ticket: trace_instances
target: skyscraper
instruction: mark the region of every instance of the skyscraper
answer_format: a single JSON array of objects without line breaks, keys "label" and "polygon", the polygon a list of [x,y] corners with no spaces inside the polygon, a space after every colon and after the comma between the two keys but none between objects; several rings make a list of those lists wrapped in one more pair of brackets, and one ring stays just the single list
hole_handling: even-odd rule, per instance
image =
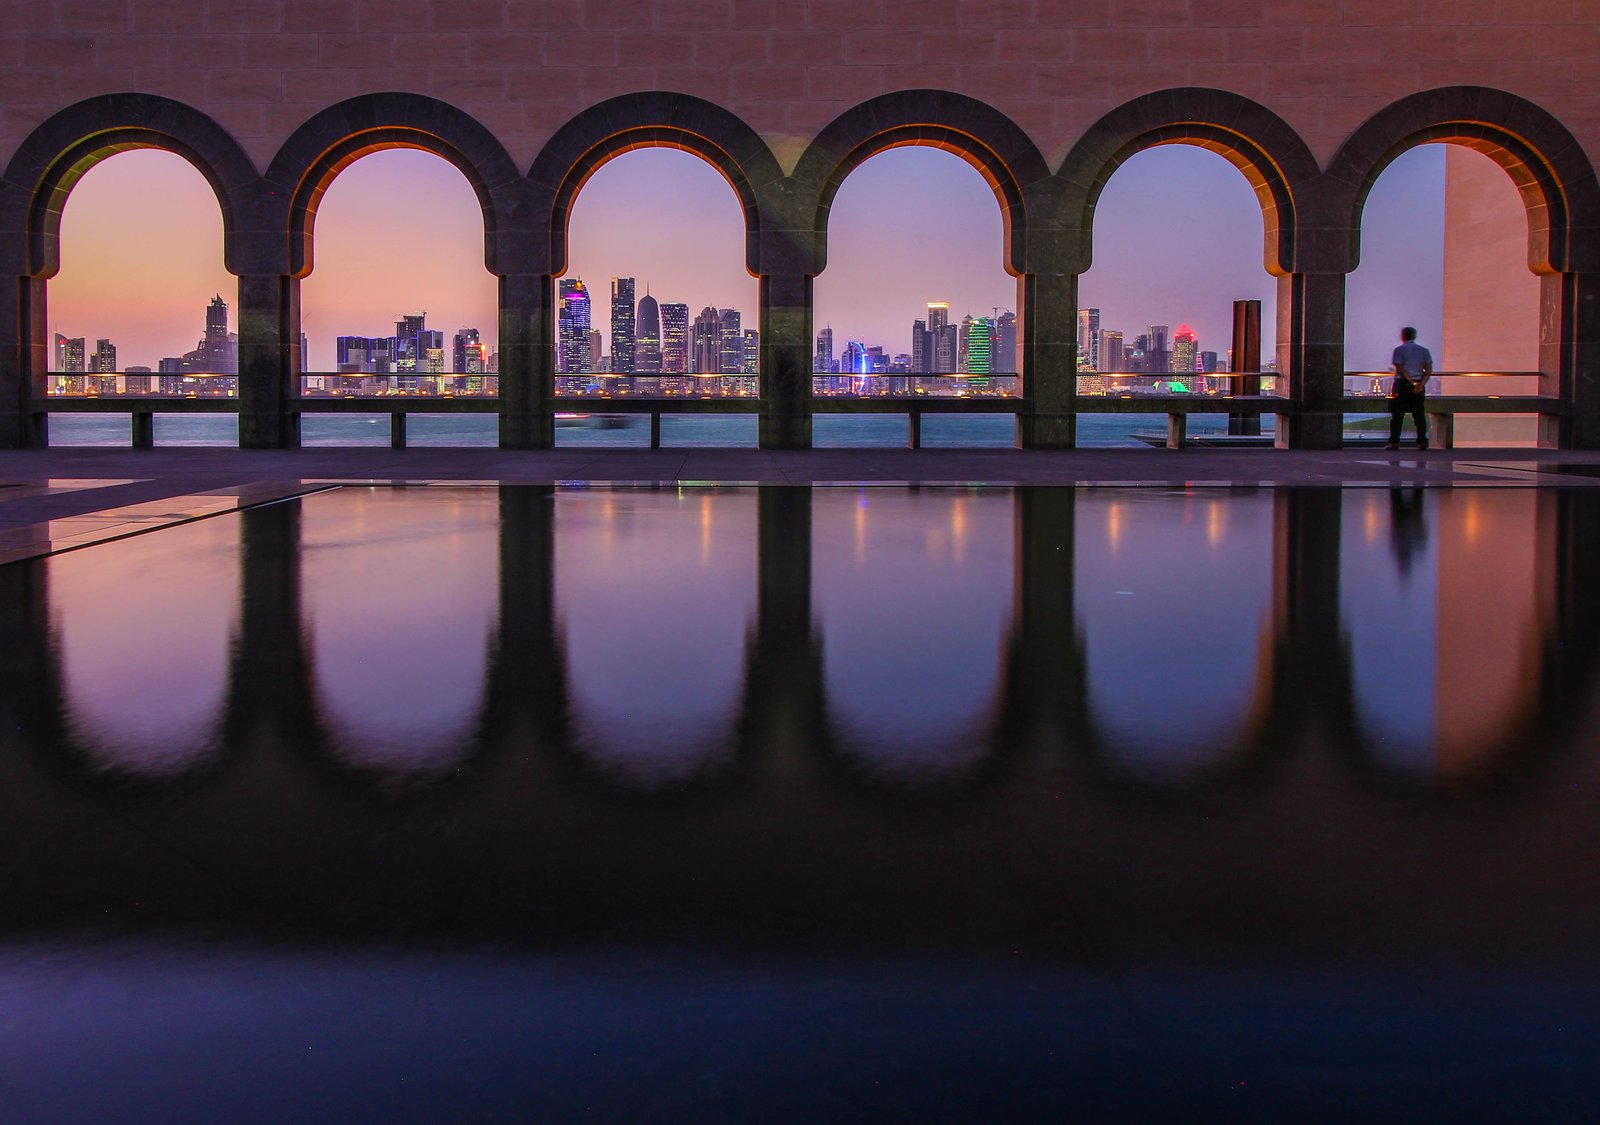
[{"label": "skyscraper", "polygon": [[635,371],[635,318],[636,312],[635,279],[630,277],[623,278],[613,277],[611,281],[611,335],[610,339],[613,373],[629,375]]},{"label": "skyscraper", "polygon": [[930,302],[927,307],[927,331],[937,334],[943,330],[949,322],[949,304],[945,302]]},{"label": "skyscraper", "polygon": [[834,342],[833,331],[830,326],[819,331],[816,338],[816,346],[813,365],[814,372],[821,373],[830,373],[834,371]]},{"label": "skyscraper", "polygon": [[1124,338],[1121,332],[1107,329],[1102,331],[1100,341],[1100,354],[1097,361],[1097,370],[1101,372],[1118,372],[1126,370],[1126,363],[1124,353]]},{"label": "skyscraper", "polygon": [[99,339],[93,354],[89,359],[89,370],[98,373],[115,373],[117,369],[116,358],[116,349],[109,339]]},{"label": "skyscraper", "polygon": [[228,306],[218,293],[208,305],[205,314],[205,331],[195,350],[185,354],[183,358],[190,371],[208,374],[237,374],[237,337],[228,332]]},{"label": "skyscraper", "polygon": [[661,328],[658,302],[648,293],[638,302],[635,326],[636,335],[635,370],[640,374],[656,375],[662,372]]},{"label": "skyscraper", "polygon": [[1077,367],[1082,368],[1093,369],[1098,354],[1100,330],[1100,310],[1096,308],[1084,308],[1078,310],[1077,347]]},{"label": "skyscraper", "polygon": [[54,370],[64,373],[81,374],[85,372],[86,348],[86,338],[69,338],[58,333],[55,337],[55,355]]},{"label": "skyscraper", "polygon": [[1168,325],[1153,325],[1147,328],[1147,342],[1145,350],[1146,362],[1146,370],[1151,373],[1166,373],[1172,371],[1172,362],[1170,329]]},{"label": "skyscraper", "polygon": [[860,375],[873,373],[867,347],[860,341],[848,339],[840,355],[839,370],[840,375]]},{"label": "skyscraper", "polygon": [[478,328],[460,328],[453,338],[452,359],[451,371],[459,373],[469,372],[469,351],[482,343]]},{"label": "skyscraper", "polygon": [[661,370],[664,375],[680,376],[689,372],[689,313],[687,304],[667,303],[659,306],[661,321],[662,359]]},{"label": "skyscraper", "polygon": [[914,320],[911,332],[911,352],[910,371],[917,373],[924,373],[932,370],[929,361],[928,333],[925,320]]},{"label": "skyscraper", "polygon": [[720,353],[718,369],[723,374],[737,374],[742,372],[744,367],[743,344],[740,311],[732,309],[721,309],[719,313],[719,327]]},{"label": "skyscraper", "polygon": [[589,361],[589,336],[591,329],[590,295],[582,279],[561,279],[559,288],[557,371],[568,374],[579,374],[593,371]]},{"label": "skyscraper", "polygon": [[967,356],[964,369],[967,373],[977,375],[988,375],[992,369],[991,334],[991,322],[984,318],[975,318],[967,327]]},{"label": "skyscraper", "polygon": [[1179,373],[1192,374],[1197,370],[1198,352],[1197,336],[1187,324],[1181,324],[1172,336],[1172,356],[1171,371]]},{"label": "skyscraper", "polygon": [[693,322],[691,341],[691,371],[702,374],[712,374],[720,372],[721,358],[721,320],[717,309],[707,305]]},{"label": "skyscraper", "polygon": [[997,317],[994,323],[994,333],[991,341],[992,369],[995,373],[1012,374],[1018,372],[1017,353],[1017,317],[1014,312],[1008,311]]},{"label": "skyscraper", "polygon": [[743,374],[754,376],[759,374],[760,366],[759,350],[760,340],[760,333],[750,328],[742,332],[743,350]]}]

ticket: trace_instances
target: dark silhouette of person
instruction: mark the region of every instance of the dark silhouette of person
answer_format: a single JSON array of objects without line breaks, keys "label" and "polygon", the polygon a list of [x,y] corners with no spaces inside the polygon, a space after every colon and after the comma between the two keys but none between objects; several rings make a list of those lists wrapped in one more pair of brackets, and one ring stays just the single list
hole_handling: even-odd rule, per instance
[{"label": "dark silhouette of person", "polygon": [[1413,418],[1419,450],[1425,451],[1429,448],[1425,404],[1425,385],[1433,370],[1431,353],[1416,342],[1417,329],[1409,326],[1401,330],[1401,344],[1393,351],[1392,364],[1395,373],[1390,400],[1391,422],[1389,440],[1385,449],[1398,450],[1404,417],[1408,412]]},{"label": "dark silhouette of person", "polygon": [[1391,520],[1391,545],[1402,577],[1408,580],[1417,559],[1427,547],[1428,531],[1425,515],[1425,493],[1421,487],[1395,487],[1390,490]]}]

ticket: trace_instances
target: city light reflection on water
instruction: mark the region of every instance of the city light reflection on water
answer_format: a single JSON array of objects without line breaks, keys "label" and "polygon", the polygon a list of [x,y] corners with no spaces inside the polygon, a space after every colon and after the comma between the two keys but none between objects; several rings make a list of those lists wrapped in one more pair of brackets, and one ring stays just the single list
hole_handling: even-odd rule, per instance
[{"label": "city light reflection on water", "polygon": [[[1327,1008],[1326,987],[1387,996],[1374,973],[1430,974],[1486,997],[1583,996],[1600,968],[1600,834],[1593,832],[1600,634],[1600,493],[1577,489],[439,487],[336,489],[0,569],[0,622],[9,679],[0,720],[0,846],[18,862],[5,875],[7,948],[69,934],[50,956],[106,976],[104,941],[199,941],[207,948],[357,946],[379,960],[315,983],[326,954],[288,954],[293,969],[249,968],[310,1001],[401,970],[380,951],[401,943],[469,959],[427,978],[435,1005],[511,980],[555,988],[533,950],[578,957],[604,979],[619,948],[661,967],[686,950],[755,958],[766,981],[771,957],[887,958],[896,969],[836,968],[827,987],[933,987],[916,958],[959,958],[936,975],[1006,1006],[970,1014],[1004,1037],[1034,976],[997,984],[994,962],[1104,981],[1199,981],[1225,1007],[1231,973]],[[171,953],[153,977],[201,973],[191,953]],[[1051,978],[1080,1004],[1114,1004]],[[1194,1003],[1185,982],[1160,1003]],[[487,944],[511,961],[470,961]],[[1434,1029],[1470,1027],[1454,1009]]]}]

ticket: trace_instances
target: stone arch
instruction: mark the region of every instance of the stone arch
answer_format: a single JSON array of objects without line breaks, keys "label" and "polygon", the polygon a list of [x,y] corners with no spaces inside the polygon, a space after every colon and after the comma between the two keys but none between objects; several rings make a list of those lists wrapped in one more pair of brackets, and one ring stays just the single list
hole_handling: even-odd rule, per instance
[{"label": "stone arch", "polygon": [[1362,213],[1370,188],[1392,160],[1414,146],[1439,142],[1459,143],[1489,156],[1508,173],[1525,202],[1529,224],[1529,266],[1535,273],[1590,272],[1600,268],[1600,191],[1593,168],[1579,143],[1559,121],[1537,105],[1506,92],[1488,88],[1460,86],[1428,90],[1400,99],[1368,119],[1343,145],[1328,167],[1328,179],[1334,193],[1330,217],[1344,225],[1343,270],[1353,270],[1359,262]]},{"label": "stone arch", "polygon": [[1083,273],[1091,266],[1093,217],[1100,194],[1117,168],[1139,152],[1164,144],[1190,144],[1220,154],[1244,174],[1261,204],[1264,224],[1264,263],[1268,272],[1279,276],[1298,271],[1306,249],[1301,229],[1320,171],[1313,154],[1293,128],[1266,107],[1240,95],[1209,88],[1176,88],[1148,94],[1115,108],[1095,123],[1070,151],[1058,173],[1061,195],[1060,224],[1064,233],[1076,236],[1078,258],[1070,272]]},{"label": "stone arch", "polygon": [[939,90],[907,90],[875,97],[852,108],[830,122],[803,152],[792,179],[803,189],[800,218],[812,233],[813,274],[826,267],[826,236],[829,212],[837,192],[849,174],[871,157],[895,147],[920,146],[939,148],[956,155],[973,167],[990,186],[1001,209],[1004,228],[1003,265],[1010,274],[1019,275],[1030,269],[1027,258],[1029,201],[1035,190],[1049,182],[1048,166],[1027,134],[1001,111],[965,95]]},{"label": "stone arch", "polygon": [[262,216],[261,230],[287,232],[286,265],[280,269],[259,269],[253,272],[276,272],[303,278],[313,269],[313,230],[317,205],[337,175],[357,159],[384,149],[409,148],[429,152],[449,162],[465,176],[479,200],[484,219],[486,268],[496,275],[514,271],[516,257],[524,252],[530,214],[523,180],[501,142],[473,117],[447,103],[421,95],[391,92],[365,95],[340,102],[314,115],[294,132],[275,155],[266,177],[272,214]]},{"label": "stone arch", "polygon": [[563,125],[539,152],[528,175],[536,201],[536,212],[549,226],[548,258],[539,263],[539,272],[553,275],[566,272],[568,255],[567,234],[571,209],[584,184],[601,166],[620,155],[639,148],[668,147],[692,153],[706,161],[726,179],[738,199],[746,224],[746,268],[756,277],[762,273],[763,198],[783,177],[776,159],[762,138],[740,118],[717,105],[689,95],[656,91],[617,96],[586,109]]},{"label": "stone arch", "polygon": [[63,109],[39,125],[22,143],[5,169],[4,226],[15,275],[49,279],[59,271],[59,233],[62,212],[72,189],[93,166],[118,152],[142,148],[162,149],[184,158],[204,177],[215,193],[223,220],[225,265],[234,274],[242,273],[240,233],[259,193],[260,177],[248,156],[231,135],[206,114],[171,99],[140,92],[93,97]]}]

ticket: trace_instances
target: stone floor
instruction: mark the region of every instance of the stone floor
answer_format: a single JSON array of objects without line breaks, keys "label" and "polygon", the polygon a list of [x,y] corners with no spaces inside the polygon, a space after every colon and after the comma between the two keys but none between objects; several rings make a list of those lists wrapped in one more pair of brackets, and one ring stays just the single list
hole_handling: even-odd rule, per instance
[{"label": "stone floor", "polygon": [[776,452],[745,449],[559,450],[316,448],[276,451],[200,448],[133,449],[59,446],[44,450],[0,452],[0,563],[98,542],[314,488],[326,482],[457,481],[551,484],[560,482],[821,484],[862,483],[1208,487],[1390,487],[1395,486],[1600,487],[1600,453],[1491,449],[1387,453],[1371,450],[1316,451],[1099,449],[1074,451],[846,449]]}]

